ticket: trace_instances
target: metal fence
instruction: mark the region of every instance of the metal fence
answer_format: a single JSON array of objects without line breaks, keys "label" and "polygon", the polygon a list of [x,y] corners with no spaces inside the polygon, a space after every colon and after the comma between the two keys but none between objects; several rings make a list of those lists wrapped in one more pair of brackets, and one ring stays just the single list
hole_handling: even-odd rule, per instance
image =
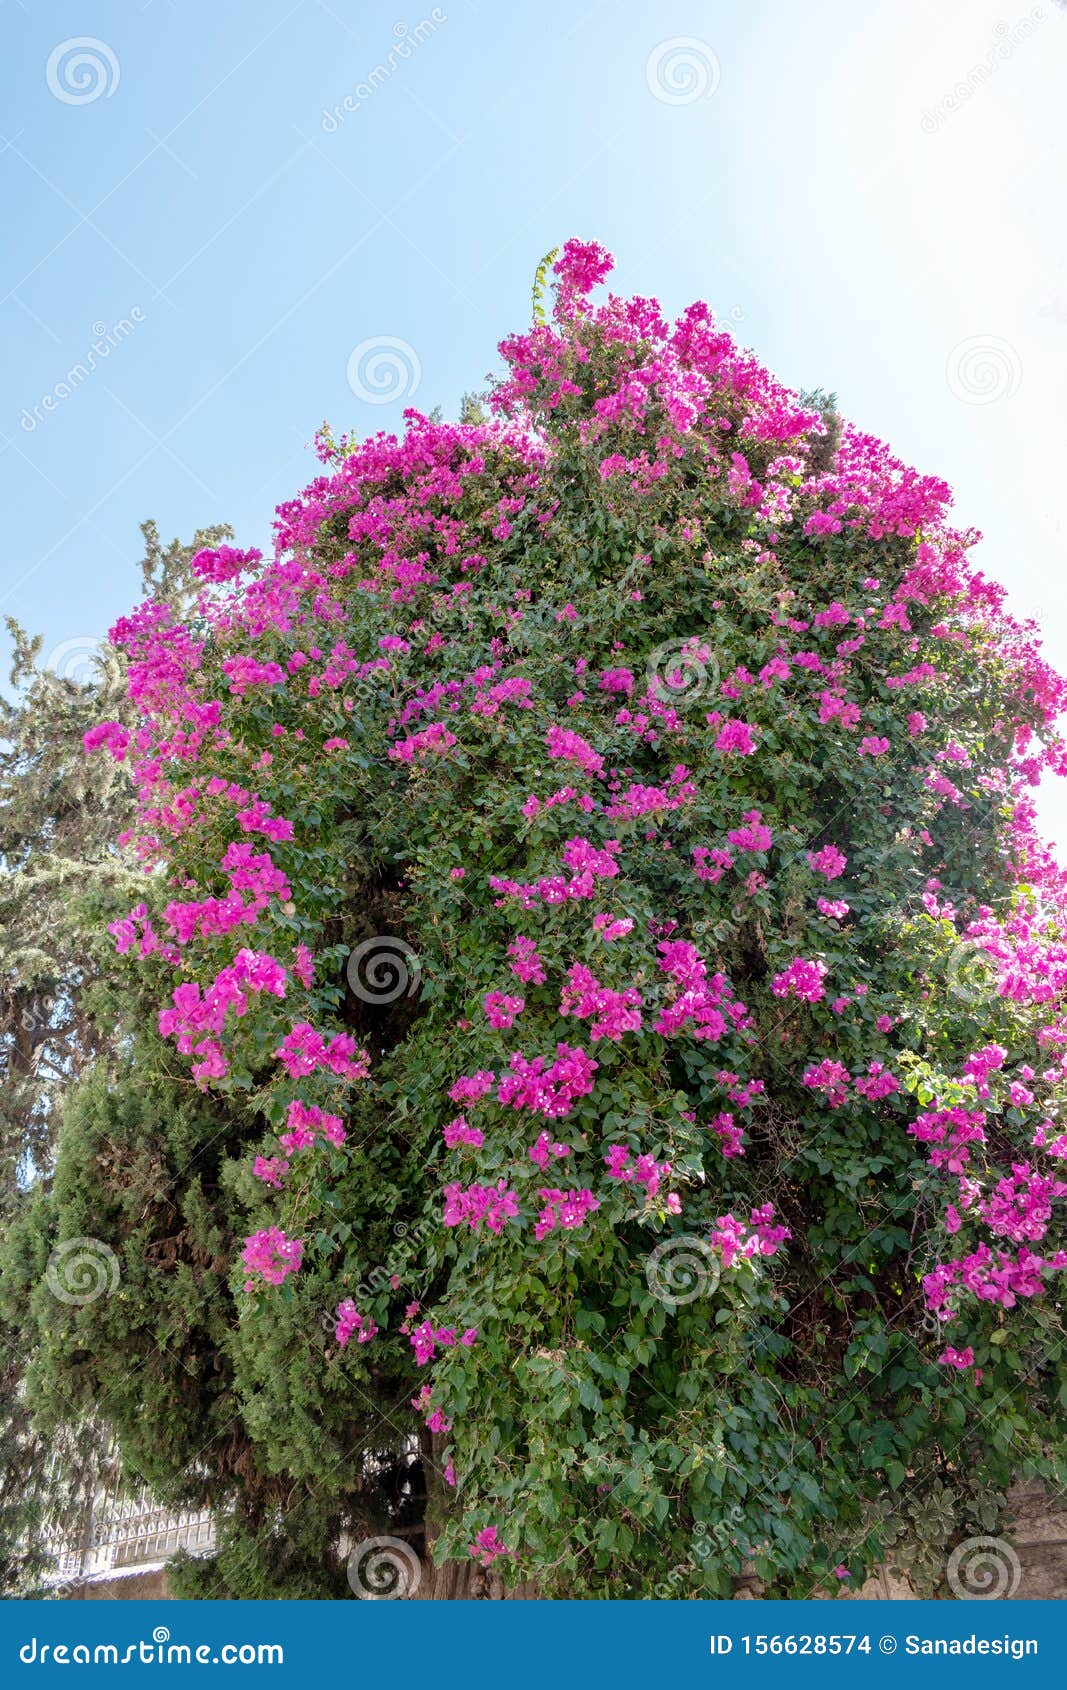
[{"label": "metal fence", "polygon": [[44,1582],[53,1589],[158,1569],[180,1549],[196,1556],[212,1554],[215,1546],[215,1521],[209,1510],[171,1510],[161,1506],[146,1490],[130,1493],[117,1486],[98,1490],[75,1527],[57,1527],[45,1534],[44,1545],[56,1563]]}]

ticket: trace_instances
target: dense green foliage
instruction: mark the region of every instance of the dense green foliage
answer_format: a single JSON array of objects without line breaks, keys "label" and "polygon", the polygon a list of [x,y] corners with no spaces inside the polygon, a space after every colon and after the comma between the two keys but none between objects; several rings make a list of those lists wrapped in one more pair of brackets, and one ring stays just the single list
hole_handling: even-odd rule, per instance
[{"label": "dense green foliage", "polygon": [[[10,692],[0,699],[0,1231],[9,1236],[15,1261],[28,1213],[47,1215],[40,1202],[53,1173],[61,1101],[67,1091],[115,1043],[118,1009],[101,976],[111,971],[105,923],[137,893],[138,877],[114,850],[115,837],[133,820],[133,794],[123,770],[87,761],[82,736],[101,715],[133,718],[121,653],[73,641],[42,663],[43,642],[7,619],[12,648]],[[74,1406],[60,1391],[46,1434],[33,1424],[23,1382],[34,1345],[34,1328],[20,1299],[5,1295],[0,1306],[0,1589],[13,1593],[36,1589],[51,1563],[43,1541],[45,1527],[64,1524],[75,1535],[104,1460],[107,1432],[99,1417],[77,1424]],[[142,592],[181,609],[190,603],[189,559],[204,546],[223,542],[231,532],[221,525],[198,532],[191,544],[161,543],[155,523],[143,524],[144,554],[139,565]],[[31,1258],[36,1272],[43,1271],[48,1254]]]},{"label": "dense green foliage", "polygon": [[[322,444],[326,473],[280,513],[274,565],[220,548],[200,563],[208,586],[192,620],[141,613],[119,625],[142,735],[115,722],[96,739],[136,767],[141,792],[139,913],[118,922],[107,997],[121,1035],[67,1102],[55,1179],[7,1251],[9,1300],[39,1331],[32,1390],[47,1412],[106,1413],[127,1462],[165,1497],[212,1500],[224,1525],[218,1558],[179,1575],[192,1595],[343,1594],[343,1544],[398,1533],[440,1561],[469,1555],[552,1596],[650,1596],[727,1596],[747,1569],[773,1594],[804,1595],[897,1557],[924,1590],[938,1587],[953,1543],[1001,1527],[1006,1487],[1021,1474],[1064,1480],[1064,1338],[1053,1227],[1063,959],[1059,878],[1034,836],[1025,788],[1052,749],[1060,690],[944,521],[946,493],[835,416],[786,393],[694,310],[669,334],[649,301],[587,303],[600,260],[571,245],[557,265],[556,319],[507,344],[498,422],[410,419],[405,438]],[[44,1267],[58,1243],[91,1236],[120,1260],[120,1288],[80,1307],[58,1306]],[[248,839],[280,881],[248,912],[219,914]],[[344,1131],[300,1145],[293,1122],[321,1110]],[[946,1326],[939,1274],[956,1288]]]}]

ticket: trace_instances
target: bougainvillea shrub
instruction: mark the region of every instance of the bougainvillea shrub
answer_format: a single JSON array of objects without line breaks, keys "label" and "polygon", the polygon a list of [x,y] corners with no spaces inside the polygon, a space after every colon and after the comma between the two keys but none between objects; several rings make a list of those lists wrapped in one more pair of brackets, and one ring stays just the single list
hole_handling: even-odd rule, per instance
[{"label": "bougainvillea shrub", "polygon": [[570,241],[554,264],[554,311],[505,343],[489,420],[453,425],[408,411],[403,437],[319,438],[321,475],[277,513],[275,557],[220,545],[197,558],[204,599],[185,623],[150,605],[116,625],[141,726],[99,725],[86,746],[127,763],[139,789],[139,825],[123,843],[145,868],[142,900],[112,927],[121,969],[149,981],[161,1039],[187,1084],[253,1112],[256,1140],[234,1173],[248,1225],[230,1240],[231,1358],[242,1422],[267,1470],[342,1495],[363,1483],[351,1432],[373,1401],[377,1444],[425,1452],[425,1534],[436,1559],[464,1558],[557,1595],[726,1594],[747,1567],[773,1592],[852,1587],[910,1533],[934,1552],[988,1522],[1013,1477],[1062,1475],[1065,1070],[1063,877],[1035,832],[1032,787],[1064,758],[1054,726],[1066,689],[967,555],[976,537],[950,526],[948,489],[836,415],[787,391],[698,304],[669,325],[652,299],[593,298],[612,266],[597,245]]}]

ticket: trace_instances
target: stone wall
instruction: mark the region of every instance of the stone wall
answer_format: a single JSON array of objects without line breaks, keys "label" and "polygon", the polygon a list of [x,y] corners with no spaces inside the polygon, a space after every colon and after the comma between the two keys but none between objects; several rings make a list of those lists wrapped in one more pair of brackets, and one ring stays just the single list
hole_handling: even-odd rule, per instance
[{"label": "stone wall", "polygon": [[160,1569],[113,1578],[101,1579],[72,1586],[64,1593],[67,1600],[149,1600],[172,1599],[165,1572]]},{"label": "stone wall", "polygon": [[[1051,1494],[1038,1484],[1017,1485],[1008,1495],[1014,1523],[1009,1538],[995,1540],[998,1547],[992,1552],[992,1562],[1003,1581],[1003,1600],[1067,1600],[1067,1497]],[[852,1599],[881,1600],[911,1600],[914,1594],[908,1582],[884,1570],[868,1579],[860,1590],[850,1593]],[[740,1598],[758,1598],[759,1592],[754,1582],[737,1593]],[[965,1593],[977,1596],[990,1589],[990,1584],[970,1585]],[[989,1575],[992,1569],[988,1556],[983,1567],[979,1559],[978,1570]]]}]

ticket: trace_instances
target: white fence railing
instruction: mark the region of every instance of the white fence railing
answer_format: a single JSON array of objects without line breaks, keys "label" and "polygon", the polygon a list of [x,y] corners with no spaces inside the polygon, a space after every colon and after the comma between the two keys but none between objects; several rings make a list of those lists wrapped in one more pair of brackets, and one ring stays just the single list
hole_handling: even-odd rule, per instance
[{"label": "white fence railing", "polygon": [[132,1494],[113,1489],[99,1490],[74,1530],[57,1528],[45,1536],[45,1546],[57,1564],[45,1580],[51,1588],[87,1583],[159,1568],[181,1548],[194,1556],[209,1555],[215,1547],[215,1522],[209,1510],[170,1510],[159,1505],[145,1489]]}]

